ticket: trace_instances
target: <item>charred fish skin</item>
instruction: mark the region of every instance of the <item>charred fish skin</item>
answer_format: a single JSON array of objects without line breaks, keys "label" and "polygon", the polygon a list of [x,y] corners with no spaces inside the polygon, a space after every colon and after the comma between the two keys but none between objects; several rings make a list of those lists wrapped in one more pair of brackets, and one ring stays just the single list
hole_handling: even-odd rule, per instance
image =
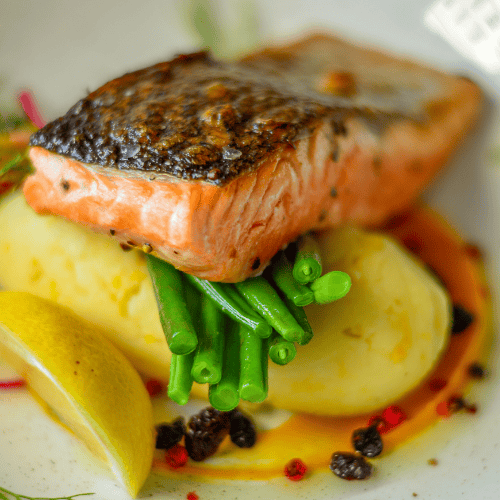
[{"label": "charred fish skin", "polygon": [[30,155],[37,171],[24,184],[25,199],[37,212],[57,214],[157,255],[181,270],[214,281],[236,282],[260,273],[277,251],[305,231],[351,223],[375,227],[409,206],[447,161],[480,113],[482,93],[473,82],[342,41],[334,37],[315,35],[287,46],[261,50],[236,63],[215,62],[205,53],[191,54],[129,74],[108,83],[75,105],[65,116],[47,125],[33,136]]},{"label": "charred fish skin", "polygon": [[381,123],[404,115],[394,110],[374,113],[362,107],[353,107],[341,93],[323,93],[302,83],[299,79],[287,79],[264,68],[260,69],[244,63],[224,63],[213,60],[206,51],[180,56],[173,60],[130,73],[109,82],[77,103],[62,117],[55,120],[33,135],[30,144],[87,163],[118,170],[166,174],[185,180],[200,180],[220,186],[256,168],[266,156],[311,133],[321,118],[329,117],[338,133],[345,133],[344,121],[349,116],[357,115]]},{"label": "charred fish skin", "polygon": [[48,124],[32,136],[31,144],[85,163],[99,165],[110,170],[135,171],[170,175],[185,180],[201,180],[216,185],[223,185],[236,177],[252,170],[270,153],[294,141],[317,120],[329,112],[328,107],[292,91],[275,79],[249,70],[240,65],[214,61],[206,52],[182,55],[173,60],[125,75],[106,84],[77,103],[62,117]]}]

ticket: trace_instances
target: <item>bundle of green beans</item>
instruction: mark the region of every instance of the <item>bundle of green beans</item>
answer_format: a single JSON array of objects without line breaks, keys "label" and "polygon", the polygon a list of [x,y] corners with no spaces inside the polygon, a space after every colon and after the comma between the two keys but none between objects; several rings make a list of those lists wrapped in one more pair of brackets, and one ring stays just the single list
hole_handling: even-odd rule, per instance
[{"label": "bundle of green beans", "polygon": [[302,306],[314,303],[325,304],[343,297],[349,290],[351,281],[348,275],[340,271],[333,271],[322,276],[322,266],[316,241],[309,235],[300,240],[294,262],[290,261],[284,252],[280,252],[272,262],[267,278],[257,276],[235,284],[210,282],[176,270],[172,265],[146,253],[147,262],[157,301],[160,319],[172,355],[168,396],[179,404],[187,404],[193,382],[209,384],[209,399],[212,406],[221,411],[228,411],[236,407],[241,399],[261,403],[267,396],[268,359],[281,366],[293,360],[296,354],[296,344],[306,345],[314,336]]}]

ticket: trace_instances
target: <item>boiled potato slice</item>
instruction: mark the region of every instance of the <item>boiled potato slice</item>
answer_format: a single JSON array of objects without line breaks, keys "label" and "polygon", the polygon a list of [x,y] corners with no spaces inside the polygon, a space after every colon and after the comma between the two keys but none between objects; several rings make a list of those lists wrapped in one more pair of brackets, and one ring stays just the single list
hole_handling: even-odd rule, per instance
[{"label": "boiled potato slice", "polygon": [[[450,304],[446,293],[431,275],[397,244],[385,236],[353,229],[325,232],[319,239],[325,259],[325,272],[336,269],[350,273],[353,282],[351,290],[346,297],[329,306],[310,306],[307,310],[315,335],[310,344],[299,348],[296,359],[287,366],[269,365],[269,402],[281,408],[321,414],[337,415],[370,412],[388,404],[415,387],[429,372],[438,359],[447,342],[450,319]],[[28,291],[72,308],[76,313],[105,328],[110,338],[144,375],[167,379],[170,355],[159,323],[154,296],[143,256],[137,251],[124,252],[115,241],[57,217],[36,215],[18,193],[0,203],[0,282],[8,289]],[[207,393],[205,388],[194,387],[197,394]]]},{"label": "boiled potato slice", "polygon": [[123,251],[115,241],[58,217],[49,215],[39,216],[27,204],[21,194],[15,193],[0,203],[0,284],[11,290],[27,291],[44,298],[50,299],[70,308],[79,315],[102,327],[109,333],[109,337],[131,360],[136,368],[144,374],[168,379],[168,363],[171,356],[159,322],[154,295],[145,262],[144,254],[134,251]]},{"label": "boiled potato slice", "polygon": [[351,290],[344,298],[327,306],[309,306],[306,311],[315,335],[312,341],[306,347],[300,348],[294,361],[286,366],[270,366],[269,381],[269,401],[276,406],[299,411],[340,415],[370,412],[382,407],[397,399],[419,384],[436,363],[447,343],[450,324],[450,302],[446,293],[432,275],[419,263],[389,237],[352,228],[325,232],[319,239],[324,260],[324,271],[341,270],[348,273],[352,280]]}]

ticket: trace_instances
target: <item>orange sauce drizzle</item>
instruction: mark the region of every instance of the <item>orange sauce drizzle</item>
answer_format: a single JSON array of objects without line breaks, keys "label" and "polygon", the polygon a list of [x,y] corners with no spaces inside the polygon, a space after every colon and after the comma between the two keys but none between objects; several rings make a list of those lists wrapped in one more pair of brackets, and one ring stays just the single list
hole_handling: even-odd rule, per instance
[{"label": "orange sauce drizzle", "polygon": [[[470,379],[467,367],[481,359],[488,336],[488,294],[480,262],[468,252],[465,244],[455,232],[436,214],[426,207],[418,206],[408,213],[393,220],[384,230],[408,246],[437,273],[446,286],[454,303],[459,304],[475,316],[475,321],[463,333],[452,336],[447,351],[428,379],[405,397],[394,403],[406,413],[407,419],[400,425],[383,435],[384,454],[408,440],[441,418],[436,411],[436,407],[453,396],[463,394]],[[226,439],[213,459],[198,463],[190,461],[186,466],[170,473],[230,479],[254,479],[263,480],[282,475],[285,464],[292,458],[299,457],[307,466],[309,471],[327,468],[333,451],[352,451],[351,436],[354,429],[366,426],[370,415],[350,417],[322,417],[305,414],[296,414],[282,425],[274,429],[260,433],[256,445],[250,449],[239,449]],[[154,470],[166,472],[170,470],[161,453],[157,452],[154,463]],[[432,380],[446,380],[446,385],[438,390],[430,384]]]}]

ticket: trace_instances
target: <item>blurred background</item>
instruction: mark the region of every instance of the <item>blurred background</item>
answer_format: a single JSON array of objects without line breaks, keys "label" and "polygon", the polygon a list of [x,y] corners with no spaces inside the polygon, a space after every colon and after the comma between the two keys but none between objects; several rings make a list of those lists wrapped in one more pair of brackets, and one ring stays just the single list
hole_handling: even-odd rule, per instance
[{"label": "blurred background", "polygon": [[[0,95],[4,103],[22,88],[33,88],[44,117],[51,118],[63,113],[79,98],[113,77],[170,58],[175,54],[209,46],[220,57],[233,57],[257,45],[280,41],[313,30],[329,30],[361,43],[379,46],[391,51],[425,60],[432,64],[468,74],[480,73],[479,68],[465,59],[444,40],[425,26],[424,15],[433,0],[309,0],[141,0],[2,0],[0,10]],[[500,84],[499,78],[484,74],[485,78]]]},{"label": "blurred background", "polygon": [[[479,241],[484,240],[484,231],[496,235],[494,244],[500,246],[500,236],[489,197],[497,204],[496,185],[500,186],[500,179],[490,179],[496,172],[471,167],[487,156],[500,165],[499,103],[500,75],[487,73],[475,62],[462,56],[454,47],[438,34],[428,28],[425,22],[426,13],[438,4],[442,5],[456,16],[466,9],[479,12],[496,5],[496,0],[184,0],[0,0],[0,109],[4,112],[18,108],[17,97],[22,89],[31,89],[44,119],[51,120],[63,114],[78,100],[107,81],[130,71],[169,59],[180,53],[210,48],[217,57],[233,58],[258,46],[281,43],[315,30],[332,32],[361,44],[379,47],[393,53],[417,59],[434,66],[471,77],[483,86],[487,97],[485,124],[469,141],[470,147],[463,148],[452,170],[448,171],[431,190],[428,198],[462,232]],[[484,192],[485,174],[490,196]]]}]

